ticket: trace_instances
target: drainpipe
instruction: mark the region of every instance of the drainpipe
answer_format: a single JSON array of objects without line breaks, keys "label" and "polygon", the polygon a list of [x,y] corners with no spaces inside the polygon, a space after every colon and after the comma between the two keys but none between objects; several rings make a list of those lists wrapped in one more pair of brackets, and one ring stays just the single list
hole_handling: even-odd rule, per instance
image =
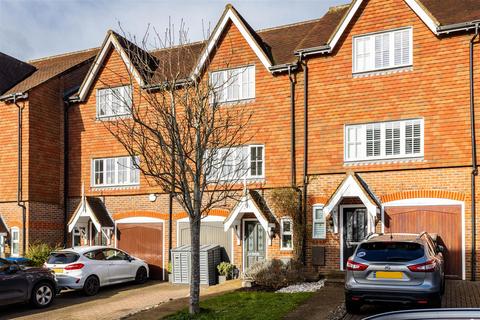
[{"label": "drainpipe", "polygon": [[471,198],[472,236],[471,267],[471,280],[476,281],[476,212],[475,181],[478,172],[476,150],[476,142],[475,119],[475,115],[474,76],[474,44],[479,35],[479,25],[477,22],[475,29],[475,34],[470,41],[470,68],[469,72],[470,82],[470,110],[471,132],[472,156],[471,190]]},{"label": "drainpipe", "polygon": [[[307,196],[308,174],[308,68],[307,59],[300,52],[299,58],[301,63],[303,67],[304,81],[304,108],[303,112],[304,116],[304,135],[303,139],[304,147],[304,151],[303,160],[304,158],[303,167],[303,209],[304,221],[306,221],[307,213]],[[303,255],[305,258],[305,245],[303,249],[304,251]]]},{"label": "drainpipe", "polygon": [[23,239],[22,243],[23,253],[25,256],[26,250],[26,207],[23,201],[22,176],[23,178],[22,169],[22,115],[24,106],[20,106],[17,101],[17,94],[13,94],[13,102],[17,108],[18,112],[18,148],[17,155],[18,153],[17,164],[17,206],[22,209]]},{"label": "drainpipe", "polygon": [[290,82],[291,107],[291,181],[292,187],[296,188],[296,152],[295,148],[296,144],[295,123],[295,91],[296,79],[292,72],[292,68],[289,64],[288,69],[288,74]]},{"label": "drainpipe", "polygon": [[65,101],[64,116],[64,137],[63,135],[64,143],[64,177],[63,200],[63,224],[64,228],[63,233],[63,247],[66,248],[68,240],[67,241],[68,229],[67,222],[68,214],[69,178],[69,121],[68,112],[71,107],[71,103],[69,101]]}]

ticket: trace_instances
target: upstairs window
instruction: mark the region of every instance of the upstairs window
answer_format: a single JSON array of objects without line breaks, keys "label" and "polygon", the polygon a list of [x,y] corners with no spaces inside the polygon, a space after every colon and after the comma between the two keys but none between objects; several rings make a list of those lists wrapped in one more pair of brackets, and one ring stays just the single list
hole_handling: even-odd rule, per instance
[{"label": "upstairs window", "polygon": [[387,122],[353,125],[347,125],[345,128],[345,161],[356,161],[419,157],[423,157],[424,131],[424,124],[423,119],[415,119],[413,120],[407,120]]},{"label": "upstairs window", "polygon": [[208,181],[231,181],[247,179],[263,179],[264,177],[265,166],[264,155],[264,145],[250,145],[248,146],[244,146],[226,149],[217,150],[217,154],[211,159],[212,163],[212,170],[209,174]]},{"label": "upstairs window", "polygon": [[138,156],[134,159],[128,156],[127,157],[105,158],[92,160],[92,179],[94,187],[122,186],[131,185],[139,185],[139,170],[134,165],[134,161],[138,162]]},{"label": "upstairs window", "polygon": [[131,86],[119,86],[119,87],[100,89],[97,90],[96,103],[97,114],[97,118],[104,118],[131,115],[132,99],[132,91]]},{"label": "upstairs window", "polygon": [[255,98],[255,66],[247,66],[245,67],[212,72],[210,75],[210,84],[213,93],[212,95],[211,102],[223,103],[228,102],[232,102],[251,99]]},{"label": "upstairs window", "polygon": [[373,71],[411,66],[413,59],[412,54],[413,50],[412,35],[412,28],[403,29],[390,31],[368,35],[353,37],[353,73],[359,73]]}]

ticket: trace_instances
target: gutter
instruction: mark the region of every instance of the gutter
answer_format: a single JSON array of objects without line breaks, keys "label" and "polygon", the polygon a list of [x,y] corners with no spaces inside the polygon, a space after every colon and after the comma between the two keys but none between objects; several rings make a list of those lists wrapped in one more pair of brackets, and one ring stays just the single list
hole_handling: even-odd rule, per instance
[{"label": "gutter", "polygon": [[313,47],[311,48],[301,49],[294,52],[294,55],[298,56],[302,61],[302,57],[306,57],[311,55],[322,54],[328,54],[332,52],[332,49],[330,45],[323,45],[321,46]]},{"label": "gutter", "polygon": [[476,30],[478,25],[480,21],[475,21],[461,23],[451,24],[452,25],[438,26],[437,29],[437,34],[439,35],[443,34],[447,34],[455,32],[465,31],[469,31],[473,29]]},{"label": "gutter", "polygon": [[479,36],[479,23],[477,23],[475,27],[475,35],[471,38],[469,46],[469,68],[470,90],[470,114],[471,130],[472,160],[471,185],[471,208],[472,240],[471,247],[472,245],[471,258],[471,280],[476,281],[476,196],[476,190],[475,181],[478,174],[477,158],[476,153],[476,141],[475,118],[475,107],[474,84],[474,47],[475,41]]},{"label": "gutter", "polygon": [[277,73],[288,72],[289,74],[293,71],[299,70],[298,69],[298,64],[296,63],[285,63],[287,64],[282,64],[273,66],[269,68],[269,71],[273,73],[273,74]]}]

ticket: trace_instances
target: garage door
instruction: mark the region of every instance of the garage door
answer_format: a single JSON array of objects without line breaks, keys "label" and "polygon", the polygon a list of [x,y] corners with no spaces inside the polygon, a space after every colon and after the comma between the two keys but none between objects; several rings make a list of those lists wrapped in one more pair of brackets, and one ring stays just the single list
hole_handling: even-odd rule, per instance
[{"label": "garage door", "polygon": [[[202,222],[201,227],[201,234],[200,239],[201,245],[206,244],[218,244],[224,248],[222,260],[227,261],[231,261],[232,235],[230,231],[226,232],[224,231],[223,222]],[[178,246],[186,245],[190,245],[190,230],[188,222],[179,222],[178,225]]]},{"label": "garage door", "polygon": [[462,249],[461,226],[461,206],[452,205],[450,206],[415,206],[389,207],[385,208],[385,232],[395,232],[418,233],[424,231],[431,233],[437,233],[439,237],[439,243],[445,246],[446,274],[450,276],[461,278],[462,274]]},{"label": "garage door", "polygon": [[118,248],[123,250],[134,256],[146,261],[149,265],[150,273],[150,278],[162,280],[163,278],[163,223],[143,223],[139,224],[131,223],[119,223],[117,226],[117,244]]}]

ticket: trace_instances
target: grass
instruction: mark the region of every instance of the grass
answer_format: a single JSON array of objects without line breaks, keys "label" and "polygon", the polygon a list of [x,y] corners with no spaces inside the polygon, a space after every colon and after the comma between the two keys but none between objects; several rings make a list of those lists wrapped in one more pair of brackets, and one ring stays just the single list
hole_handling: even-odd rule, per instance
[{"label": "grass", "polygon": [[188,308],[164,318],[171,320],[202,319],[227,319],[232,320],[239,319],[279,319],[295,309],[298,306],[307,299],[311,297],[314,293],[283,293],[252,291],[237,291],[214,297],[201,302],[201,313],[192,317],[188,312]]}]

